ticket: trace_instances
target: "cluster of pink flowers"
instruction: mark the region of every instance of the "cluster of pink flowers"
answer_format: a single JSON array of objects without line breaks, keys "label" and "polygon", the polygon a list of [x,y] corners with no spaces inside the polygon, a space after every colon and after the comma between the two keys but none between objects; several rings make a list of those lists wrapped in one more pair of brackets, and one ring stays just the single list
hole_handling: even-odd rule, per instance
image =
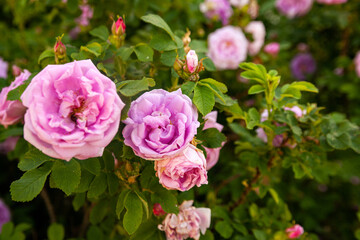
[{"label": "cluster of pink flowers", "polygon": [[200,232],[205,235],[206,229],[210,227],[211,214],[211,210],[208,208],[196,208],[192,206],[193,201],[185,201],[180,205],[178,214],[168,214],[162,223],[158,227],[161,231],[165,231],[166,236],[167,240],[181,240],[191,238],[197,240],[200,238]]},{"label": "cluster of pink flowers", "polygon": [[314,0],[276,0],[276,6],[280,13],[288,17],[289,18],[293,18],[297,17],[302,16],[308,13],[312,7],[313,1]]}]

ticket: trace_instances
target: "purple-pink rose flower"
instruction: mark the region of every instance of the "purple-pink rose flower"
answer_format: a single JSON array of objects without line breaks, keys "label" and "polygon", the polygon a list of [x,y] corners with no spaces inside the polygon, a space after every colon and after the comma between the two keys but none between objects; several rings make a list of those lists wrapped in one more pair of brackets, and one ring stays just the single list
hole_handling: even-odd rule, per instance
[{"label": "purple-pink rose flower", "polygon": [[198,149],[193,145],[189,144],[184,150],[177,155],[159,161],[155,161],[155,167],[156,175],[159,179],[159,183],[169,190],[173,190],[186,191],[190,189],[195,186],[195,185],[199,187],[203,184],[207,184],[206,160],[204,155],[202,151]]},{"label": "purple-pink rose flower", "polygon": [[15,89],[21,85],[28,79],[31,74],[28,70],[24,70],[20,75],[16,77],[14,81],[11,83],[9,87],[5,87],[1,90],[0,95],[0,124],[1,124],[6,127],[10,125],[12,125],[20,121],[23,117],[26,111],[26,109],[21,102],[22,101],[17,100],[13,101],[7,100],[8,93],[12,90]]},{"label": "purple-pink rose flower", "polygon": [[0,234],[2,230],[2,226],[6,223],[9,222],[11,218],[11,214],[9,209],[7,205],[0,199]]},{"label": "purple-pink rose flower", "polygon": [[227,25],[228,23],[229,18],[233,15],[233,11],[230,4],[228,0],[205,0],[204,2],[200,4],[200,11],[203,12],[206,17],[211,20],[215,20],[216,21],[221,20],[223,25]]},{"label": "purple-pink rose flower", "polygon": [[355,69],[357,76],[360,77],[360,51],[358,51],[354,59]]},{"label": "purple-pink rose flower", "polygon": [[261,49],[264,44],[266,32],[263,22],[259,21],[251,21],[245,28],[245,32],[252,34],[253,41],[249,42],[248,47],[249,54],[252,56],[256,55]]},{"label": "purple-pink rose flower", "polygon": [[292,18],[302,16],[308,13],[310,10],[312,6],[313,2],[313,0],[276,0],[276,6],[280,13],[281,13],[289,18]]},{"label": "purple-pink rose flower", "polygon": [[304,230],[302,226],[298,224],[295,225],[286,229],[286,232],[289,239],[295,239],[300,237],[304,232]]},{"label": "purple-pink rose flower", "polygon": [[191,99],[182,93],[180,89],[171,93],[161,89],[157,89],[145,93],[131,103],[128,113],[128,117],[124,122],[126,125],[123,130],[124,142],[126,145],[131,147],[136,155],[145,159],[152,160],[159,160],[173,156],[184,150],[196,134],[200,124],[197,119],[198,115],[196,106],[192,103]]},{"label": "purple-pink rose flower", "polygon": [[4,61],[0,56],[0,78],[7,78],[8,66],[8,62]]},{"label": "purple-pink rose flower", "polygon": [[83,60],[69,63],[62,65],[49,65],[34,77],[29,85],[21,97],[24,105],[28,108],[25,115],[24,138],[33,145],[47,155],[64,160],[69,160],[74,157],[80,159],[84,159],[101,156],[105,147],[109,144],[117,132],[119,127],[121,111],[124,105],[117,93],[115,84],[98,70],[90,60]]},{"label": "purple-pink rose flower", "polygon": [[208,208],[196,208],[192,206],[193,202],[192,200],[190,201],[185,201],[180,205],[178,215],[169,213],[164,220],[158,227],[161,231],[165,231],[166,237],[167,240],[181,240],[191,238],[197,240],[200,238],[200,232],[205,235],[206,229],[210,227],[211,215],[211,210]]},{"label": "purple-pink rose flower", "polygon": [[4,141],[0,143],[0,154],[7,154],[9,152],[14,150],[19,139],[18,135],[17,137],[10,137],[8,138]]},{"label": "purple-pink rose flower", "polygon": [[[220,151],[222,147],[216,148],[210,148],[204,147],[204,148],[206,151],[207,170],[211,169],[218,161],[220,153]],[[210,128],[215,128],[221,132],[224,126],[216,122],[218,112],[216,111],[212,111],[204,117],[205,121],[204,127],[203,130]],[[221,143],[224,145],[225,143],[226,142]]]},{"label": "purple-pink rose flower", "polygon": [[325,4],[329,5],[338,4],[346,3],[348,1],[346,0],[317,0],[318,3]]},{"label": "purple-pink rose flower", "polygon": [[272,42],[267,44],[266,44],[264,48],[264,51],[269,54],[273,56],[279,55],[278,54],[280,50],[280,44],[276,42]]},{"label": "purple-pink rose flower", "polygon": [[245,36],[242,31],[239,27],[227,26],[217,30],[209,35],[208,42],[209,52],[208,54],[211,59],[219,70],[228,69],[234,69],[238,68],[238,65],[245,60],[247,56],[248,42]]},{"label": "purple-pink rose flower", "polygon": [[295,56],[292,60],[290,64],[290,67],[293,75],[296,79],[301,80],[306,80],[307,76],[313,74],[316,70],[316,62],[312,55],[308,53],[300,53]]}]

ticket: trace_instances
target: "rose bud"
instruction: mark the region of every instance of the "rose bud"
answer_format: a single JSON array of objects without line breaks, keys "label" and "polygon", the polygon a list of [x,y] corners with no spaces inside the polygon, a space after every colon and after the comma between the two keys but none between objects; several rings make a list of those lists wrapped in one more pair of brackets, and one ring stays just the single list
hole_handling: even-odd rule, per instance
[{"label": "rose bud", "polygon": [[113,35],[115,35],[120,36],[124,34],[126,29],[126,26],[122,17],[118,17],[118,20],[115,22],[114,20],[113,22],[111,30]]},{"label": "rose bud", "polygon": [[304,232],[304,231],[303,227],[298,224],[297,224],[292,227],[286,229],[286,232],[288,236],[288,238],[293,239],[295,239],[301,236]]},{"label": "rose bud", "polygon": [[155,203],[153,206],[153,214],[156,216],[161,216],[166,214],[166,212],[164,211],[159,203]]},{"label": "rose bud", "polygon": [[186,65],[189,72],[192,73],[196,71],[198,64],[198,57],[195,51],[194,50],[190,50],[186,56]]},{"label": "rose bud", "polygon": [[65,63],[67,62],[66,57],[66,48],[64,44],[63,44],[61,40],[63,36],[61,36],[56,38],[56,42],[54,46],[55,60],[56,64],[60,64]]}]

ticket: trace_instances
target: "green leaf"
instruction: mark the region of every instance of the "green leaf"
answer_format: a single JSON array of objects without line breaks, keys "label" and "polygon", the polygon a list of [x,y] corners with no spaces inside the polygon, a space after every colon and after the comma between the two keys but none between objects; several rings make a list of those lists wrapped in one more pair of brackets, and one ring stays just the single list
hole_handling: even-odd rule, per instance
[{"label": "green leaf", "polygon": [[128,189],[124,190],[120,193],[120,194],[117,201],[116,210],[116,214],[118,218],[119,219],[120,219],[120,215],[123,210],[125,205],[125,201],[128,195],[131,191]]},{"label": "green leaf", "polygon": [[193,101],[202,115],[204,116],[210,112],[211,112],[215,104],[215,99],[213,91],[208,87],[206,86],[197,85],[194,90],[194,94]]},{"label": "green leaf", "polygon": [[165,66],[172,67],[174,64],[177,56],[177,52],[174,50],[172,51],[166,51],[162,53],[160,58],[161,64],[162,62]]},{"label": "green leaf", "polygon": [[265,88],[261,85],[257,85],[259,84],[255,85],[254,85],[249,89],[248,94],[251,95],[260,93],[265,91]]},{"label": "green leaf", "polygon": [[88,190],[90,185],[92,182],[94,178],[94,175],[90,173],[88,173],[90,172],[82,168],[81,173],[81,179],[79,184],[75,192],[80,193],[82,193]]},{"label": "green leaf", "polygon": [[149,90],[149,86],[152,87],[155,85],[155,81],[151,78],[142,77],[144,78],[140,80],[129,80],[123,81],[117,84],[117,88],[120,92],[123,95],[128,97],[133,96],[143,91]]},{"label": "green leaf", "polygon": [[86,239],[89,240],[102,240],[104,239],[104,235],[100,228],[96,226],[92,225],[91,225],[88,230],[87,232]]},{"label": "green leaf", "polygon": [[86,52],[94,55],[97,57],[99,57],[101,54],[103,50],[101,45],[100,44],[96,42],[93,42],[85,46],[81,46],[80,51]]},{"label": "green leaf", "polygon": [[65,233],[64,232],[64,228],[61,224],[53,223],[52,223],[48,229],[47,231],[47,235],[49,240],[63,240],[64,238]]},{"label": "green leaf", "polygon": [[233,232],[233,229],[230,224],[226,221],[220,221],[215,224],[215,229],[223,238],[228,239],[232,236]]},{"label": "green leaf", "polygon": [[134,49],[135,53],[140,61],[147,62],[153,61],[153,56],[154,52],[153,49],[146,44],[142,43],[136,45]]},{"label": "green leaf", "polygon": [[7,100],[8,100],[12,101],[17,100],[21,101],[21,96],[26,89],[30,83],[33,77],[37,75],[37,72],[35,72],[30,75],[27,80],[24,81],[21,85],[14,89],[9,92],[7,96]]},{"label": "green leaf", "polygon": [[160,204],[165,212],[170,213],[178,213],[177,200],[176,198],[171,191],[165,190],[162,189],[162,190],[151,195],[151,199],[153,203],[160,203]]},{"label": "green leaf", "polygon": [[106,149],[105,151],[104,149],[103,155],[102,157],[105,165],[105,169],[110,170],[108,171],[113,171],[114,169],[115,161],[114,157],[113,157],[111,152]]},{"label": "green leaf", "polygon": [[[159,32],[155,34],[154,34],[151,39],[149,45],[154,49],[158,51],[170,51],[178,49],[179,47],[175,41],[167,34],[164,32]],[[180,47],[182,47],[181,45]]]},{"label": "green leaf", "polygon": [[66,195],[70,195],[71,193],[75,191],[80,182],[81,176],[81,169],[80,165],[77,160],[73,159],[69,162],[61,160],[56,161],[53,167],[51,175],[51,178],[53,178],[55,185],[63,191]]},{"label": "green leaf", "polygon": [[142,203],[146,214],[147,219],[149,219],[150,215],[148,203],[146,198],[145,198],[144,194],[138,191],[135,191],[136,195],[138,196]]},{"label": "green leaf", "polygon": [[2,130],[0,134],[0,142],[4,141],[8,138],[14,136],[21,136],[23,133],[23,128],[21,127],[19,128],[10,128]]},{"label": "green leaf", "polygon": [[312,83],[304,81],[299,81],[301,82],[294,82],[288,87],[292,88],[299,89],[297,90],[304,91],[318,93],[318,90]]},{"label": "green leaf", "polygon": [[213,233],[209,230],[207,230],[205,234],[200,236],[200,240],[213,240],[215,239]]},{"label": "green leaf", "polygon": [[336,133],[328,133],[326,136],[327,142],[330,146],[336,149],[341,149],[343,150],[349,148],[351,145],[351,138],[349,134],[348,133],[344,133],[339,136],[336,135]]},{"label": "green leaf", "polygon": [[77,211],[84,205],[86,198],[86,194],[84,193],[77,193],[74,198],[72,202],[73,207],[75,211]]},{"label": "green leaf", "polygon": [[130,56],[133,53],[134,49],[133,47],[122,47],[118,49],[117,52],[117,56],[120,56],[122,60],[127,61],[127,60]]},{"label": "green leaf", "polygon": [[279,204],[279,197],[276,191],[272,188],[270,188],[269,191],[273,198],[276,203]]},{"label": "green leaf", "polygon": [[253,231],[254,235],[257,240],[267,240],[267,236],[265,232],[261,230],[255,229],[253,229]]},{"label": "green leaf", "polygon": [[107,40],[109,36],[109,32],[107,27],[103,25],[101,25],[101,26],[94,29],[89,32],[91,35],[99,38],[104,41],[108,41]]},{"label": "green leaf", "polygon": [[92,208],[89,219],[90,219],[90,222],[95,225],[103,221],[103,220],[108,212],[109,201],[106,199],[102,199]]},{"label": "green leaf", "polygon": [[196,85],[196,83],[191,81],[189,81],[183,84],[182,85],[181,87],[182,93],[190,97],[190,96],[194,89]]},{"label": "green leaf", "polygon": [[255,81],[261,84],[266,84],[267,82],[267,73],[265,67],[259,64],[257,64],[246,62],[247,63],[242,63],[238,66],[241,66],[239,67],[245,70],[241,75],[244,78]]},{"label": "green leaf", "polygon": [[33,199],[39,194],[43,187],[47,177],[50,174],[53,163],[48,162],[39,168],[34,169],[24,173],[24,174],[20,179],[15,181],[11,184],[10,189],[12,200],[21,202],[25,202],[30,201]]},{"label": "green leaf", "polygon": [[203,60],[203,65],[207,71],[211,71],[209,72],[215,71],[217,70],[215,65],[211,59],[209,58],[207,58]]},{"label": "green leaf", "polygon": [[196,51],[196,53],[206,53],[208,52],[207,43],[206,41],[202,40],[192,40],[190,43],[190,45],[191,49]]},{"label": "green leaf", "polygon": [[172,31],[171,29],[165,21],[158,15],[153,14],[149,14],[142,17],[140,18],[144,21],[151,24],[164,30],[169,34],[172,39],[175,39],[175,35]]},{"label": "green leaf", "polygon": [[248,129],[252,129],[260,123],[260,115],[258,111],[254,108],[251,108],[247,114],[246,115],[245,122],[246,120],[246,126]]},{"label": "green leaf", "polygon": [[130,192],[125,200],[125,207],[127,211],[126,212],[124,216],[123,223],[124,228],[130,235],[134,233],[138,228],[140,225],[142,221],[143,213],[142,203],[138,196],[133,192]]},{"label": "green leaf", "polygon": [[95,175],[99,175],[101,168],[101,166],[98,158],[90,158],[88,159],[87,159],[79,161],[82,168],[86,169],[86,170]]},{"label": "green leaf", "polygon": [[90,185],[87,195],[88,198],[96,198],[102,194],[103,193],[104,193],[107,187],[107,178],[106,174],[102,172],[100,175],[96,176]]},{"label": "green leaf", "polygon": [[119,179],[113,172],[109,172],[108,174],[107,172],[107,176],[108,190],[110,195],[114,195],[117,191],[119,186]]},{"label": "green leaf", "polygon": [[53,49],[48,49],[44,51],[40,54],[40,55],[38,59],[38,64],[41,64],[41,60],[42,61],[47,58],[53,58],[53,59],[55,63],[55,54]]},{"label": "green leaf", "polygon": [[197,138],[202,141],[202,145],[209,148],[217,148],[222,146],[223,142],[227,141],[226,140],[226,136],[220,132],[219,131],[218,129],[214,128],[208,128],[208,129],[201,131],[196,135]]},{"label": "green leaf", "polygon": [[217,89],[223,93],[226,93],[228,90],[226,85],[225,84],[215,80],[211,78],[208,78],[200,80],[200,82],[205,83],[207,83],[212,86],[216,86]]},{"label": "green leaf", "polygon": [[141,224],[137,231],[129,238],[132,240],[153,240],[158,239],[154,235],[158,232],[157,227],[158,224],[153,220],[149,220]]}]

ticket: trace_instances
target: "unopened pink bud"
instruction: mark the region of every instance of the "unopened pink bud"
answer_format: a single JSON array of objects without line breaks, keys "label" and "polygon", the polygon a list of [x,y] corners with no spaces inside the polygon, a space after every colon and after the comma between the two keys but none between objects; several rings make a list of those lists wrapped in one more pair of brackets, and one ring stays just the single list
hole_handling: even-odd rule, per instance
[{"label": "unopened pink bud", "polygon": [[186,57],[186,61],[187,67],[190,73],[193,73],[196,69],[198,65],[198,57],[195,51],[194,50],[190,50],[187,55]]},{"label": "unopened pink bud", "polygon": [[156,216],[162,216],[166,214],[166,212],[164,211],[159,203],[155,203],[153,206],[153,214]]},{"label": "unopened pink bud", "polygon": [[124,34],[126,29],[126,26],[122,17],[119,17],[117,21],[115,22],[114,20],[112,27],[112,31],[113,35],[115,35],[119,36]]},{"label": "unopened pink bud", "polygon": [[293,239],[295,239],[301,236],[304,232],[304,230],[302,226],[298,224],[297,224],[292,227],[286,229],[286,232],[288,236],[288,238]]},{"label": "unopened pink bud", "polygon": [[276,42],[272,42],[270,43],[266,45],[265,44],[264,51],[267,53],[271,55],[275,56],[279,53],[280,49],[280,44]]}]

